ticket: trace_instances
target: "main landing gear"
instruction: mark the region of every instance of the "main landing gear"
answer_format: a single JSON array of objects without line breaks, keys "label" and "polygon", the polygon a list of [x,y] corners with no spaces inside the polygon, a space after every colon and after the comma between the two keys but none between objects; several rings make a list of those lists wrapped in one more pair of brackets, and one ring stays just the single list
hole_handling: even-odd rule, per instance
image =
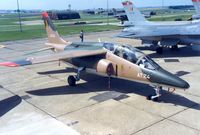
[{"label": "main landing gear", "polygon": [[171,46],[171,50],[174,51],[178,51],[178,45],[173,45],[175,46]]},{"label": "main landing gear", "polygon": [[156,53],[159,54],[163,54],[163,47],[157,47],[156,49]]},{"label": "main landing gear", "polygon": [[85,70],[85,68],[81,67],[82,68],[78,68],[77,75],[73,76],[71,74],[68,78],[68,82],[69,86],[76,86],[76,82],[80,80],[80,75],[81,71]]},{"label": "main landing gear", "polygon": [[161,86],[157,86],[153,89],[155,89],[155,95],[151,95],[147,96],[147,100],[158,101],[159,97],[161,96],[160,92],[162,89],[162,87]]}]

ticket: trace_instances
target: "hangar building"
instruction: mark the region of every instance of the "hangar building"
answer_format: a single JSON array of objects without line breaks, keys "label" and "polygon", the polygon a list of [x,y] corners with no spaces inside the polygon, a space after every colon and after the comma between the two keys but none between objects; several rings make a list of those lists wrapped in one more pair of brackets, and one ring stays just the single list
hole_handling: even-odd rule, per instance
[{"label": "hangar building", "polygon": [[49,11],[48,13],[51,19],[54,20],[63,20],[76,19],[80,19],[81,18],[79,13],[74,11]]}]

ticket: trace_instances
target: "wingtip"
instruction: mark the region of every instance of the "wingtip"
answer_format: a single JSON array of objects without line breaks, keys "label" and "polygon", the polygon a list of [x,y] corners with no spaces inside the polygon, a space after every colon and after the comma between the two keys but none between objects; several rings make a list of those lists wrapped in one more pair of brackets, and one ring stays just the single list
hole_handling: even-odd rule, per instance
[{"label": "wingtip", "polygon": [[48,18],[49,16],[47,12],[43,12],[42,15],[44,18]]},{"label": "wingtip", "polygon": [[2,62],[1,64],[0,62],[0,66],[13,67],[18,67],[20,66],[16,63],[12,62]]}]

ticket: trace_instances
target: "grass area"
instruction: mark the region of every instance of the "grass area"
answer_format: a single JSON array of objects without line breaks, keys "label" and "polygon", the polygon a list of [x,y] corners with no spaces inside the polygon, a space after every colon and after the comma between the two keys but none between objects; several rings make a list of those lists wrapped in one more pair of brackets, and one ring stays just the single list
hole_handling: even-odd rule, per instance
[{"label": "grass area", "polygon": [[[23,30],[23,32],[19,32],[19,25],[17,24],[18,20],[18,15],[16,14],[5,14],[7,15],[0,16],[0,42],[5,41],[15,40],[30,39],[40,38],[47,37],[46,32],[44,28],[44,25],[24,25],[22,26]],[[105,25],[101,26],[93,25],[76,25],[72,26],[64,25],[59,25],[62,23],[71,22],[90,21],[94,22],[96,21],[107,22],[107,18],[106,16],[98,15],[87,15],[81,14],[81,19],[69,20],[64,20],[54,21],[55,24],[58,31],[62,36],[74,34],[78,34],[82,29],[87,33],[94,32],[106,31],[120,29],[119,27],[111,25]],[[28,16],[27,14],[25,15],[22,14],[22,21],[26,21],[41,20],[41,16],[39,15],[31,16],[33,15]],[[109,18],[110,22],[115,22],[118,21],[114,18]]]},{"label": "grass area", "polygon": [[[19,21],[18,16],[18,14],[6,14],[2,16],[0,16],[0,25],[12,25]],[[23,13],[21,19],[23,21],[28,21],[37,20],[41,19],[41,16],[38,15],[34,16],[27,17],[27,15],[23,15]]]},{"label": "grass area", "polygon": [[[0,42],[4,41],[15,40],[30,39],[47,37],[46,32],[43,25],[32,25],[26,26],[28,25],[23,25],[23,32],[19,32],[19,25],[17,24],[18,20],[18,14],[6,14],[0,16]],[[54,21],[55,24],[60,34],[64,36],[66,35],[77,34],[79,33],[82,28],[86,33],[93,32],[105,31],[112,30],[121,29],[121,28],[117,26],[107,25],[102,26],[88,25],[78,25],[70,26],[66,25],[66,22],[79,22],[84,21],[97,22],[101,22],[106,23],[108,18],[106,17],[108,16],[100,15],[91,15],[81,14],[81,19],[69,20],[64,20]],[[178,18],[181,18],[182,20],[186,20],[191,17],[191,14],[185,13],[183,13],[183,11],[176,13],[172,13],[173,11],[167,12],[159,11],[164,13],[163,17],[159,14],[149,19],[151,21],[173,21]],[[32,14],[22,14],[22,21],[28,21],[41,20],[41,15],[37,14],[38,15]],[[109,22],[118,22],[118,20],[117,19],[113,17],[109,17]]]},{"label": "grass area", "polygon": [[183,20],[184,21],[189,20],[187,19],[191,18],[191,15],[189,14],[181,14],[179,15],[171,15],[157,16],[153,17],[148,20],[153,21],[173,21],[178,18]]},{"label": "grass area", "polygon": [[[1,43],[3,41],[18,40],[27,39],[31,39],[47,37],[46,32],[44,28],[44,26],[31,26],[34,28],[25,27],[24,31],[22,32],[16,31],[0,32],[0,39]],[[92,26],[84,25],[82,26],[71,26],[57,27],[58,32],[63,36],[65,35],[78,34],[83,29],[86,33],[95,32],[106,31],[119,29],[119,27],[111,25],[95,26],[96,25]]]}]

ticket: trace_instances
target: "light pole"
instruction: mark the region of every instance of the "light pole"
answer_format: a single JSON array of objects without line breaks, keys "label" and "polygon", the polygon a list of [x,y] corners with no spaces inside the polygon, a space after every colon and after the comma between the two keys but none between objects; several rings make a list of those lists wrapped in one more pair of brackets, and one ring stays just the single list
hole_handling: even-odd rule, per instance
[{"label": "light pole", "polygon": [[162,17],[162,21],[164,21],[164,0],[162,0],[162,11],[163,9]]},{"label": "light pole", "polygon": [[20,31],[21,32],[22,32],[22,28],[21,17],[19,6],[19,1],[17,0],[17,5],[18,11],[17,9],[19,19]]},{"label": "light pole", "polygon": [[109,0],[107,0],[107,25],[109,25]]}]

